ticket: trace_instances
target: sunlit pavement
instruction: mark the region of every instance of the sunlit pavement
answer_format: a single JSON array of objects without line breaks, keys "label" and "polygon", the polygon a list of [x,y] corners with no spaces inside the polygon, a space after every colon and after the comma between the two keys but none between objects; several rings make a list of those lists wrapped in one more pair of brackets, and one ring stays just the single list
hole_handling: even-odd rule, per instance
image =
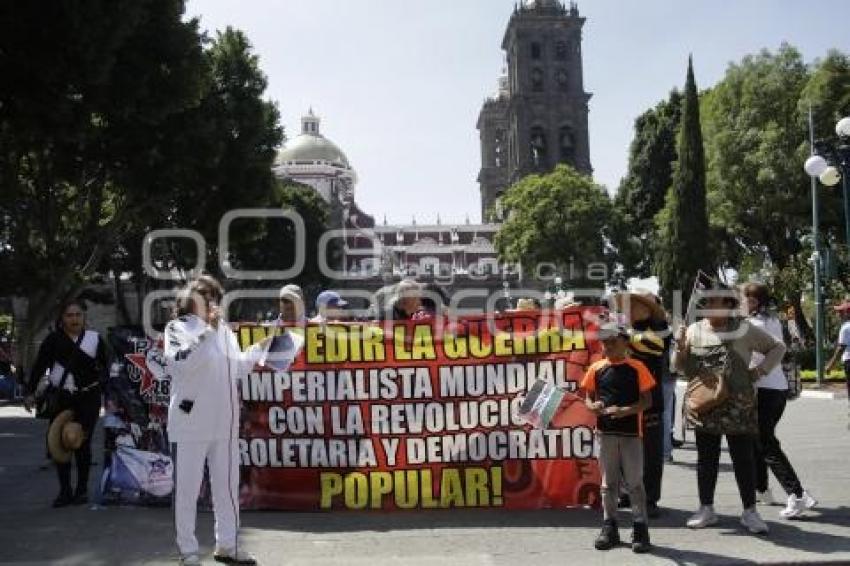
[{"label": "sunlit pavement", "polygon": [[[694,532],[682,526],[697,504],[693,438],[675,453],[676,464],[666,466],[662,504],[667,512],[650,526],[655,550],[651,555],[635,556],[626,546],[605,553],[594,550],[592,544],[601,520],[599,512],[588,510],[505,511],[487,510],[387,513],[298,514],[294,513],[243,513],[242,544],[265,564],[309,566],[339,565],[448,566],[603,564],[633,564],[850,563],[850,451],[847,400],[801,399],[790,403],[778,433],[804,484],[820,501],[820,506],[805,519],[791,522],[778,518],[780,507],[760,508],[772,531],[766,538],[746,534],[738,524],[740,507],[728,457],[725,453],[717,491],[717,509],[722,518],[718,526]],[[113,508],[93,509],[89,506],[52,510],[49,505],[58,491],[53,470],[39,469],[44,460],[44,423],[31,418],[16,406],[0,407],[0,563],[61,564],[167,564],[176,561],[170,509]],[[212,515],[206,513],[199,515],[198,533],[206,563],[212,564]],[[621,533],[626,539],[631,532],[626,528]],[[774,494],[782,492],[773,481]],[[625,514],[620,523],[629,524]]]}]

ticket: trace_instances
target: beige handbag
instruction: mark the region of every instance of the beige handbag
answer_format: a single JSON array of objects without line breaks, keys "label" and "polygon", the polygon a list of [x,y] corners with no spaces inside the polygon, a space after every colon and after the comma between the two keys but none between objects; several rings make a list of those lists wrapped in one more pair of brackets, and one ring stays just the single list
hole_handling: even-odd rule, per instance
[{"label": "beige handbag", "polygon": [[728,386],[722,372],[704,374],[694,379],[689,382],[686,391],[686,401],[688,410],[693,413],[700,415],[707,413],[721,405],[728,399],[729,395]]},{"label": "beige handbag", "polygon": [[730,353],[728,349],[728,344],[724,344],[704,350],[699,358],[698,366],[695,372],[697,376],[690,380],[686,389],[685,400],[687,409],[693,414],[702,415],[711,411],[726,402],[729,397],[728,381],[726,377],[730,369]]}]

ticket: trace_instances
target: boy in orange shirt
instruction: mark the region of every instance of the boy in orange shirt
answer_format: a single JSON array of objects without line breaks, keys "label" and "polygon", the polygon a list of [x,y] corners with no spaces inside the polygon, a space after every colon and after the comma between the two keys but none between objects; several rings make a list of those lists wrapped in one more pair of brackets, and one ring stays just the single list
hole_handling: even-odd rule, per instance
[{"label": "boy in orange shirt", "polygon": [[650,390],[655,386],[655,381],[646,366],[639,361],[627,357],[630,336],[625,328],[612,323],[605,323],[599,327],[599,338],[603,345],[605,357],[589,367],[580,385],[587,391],[586,406],[597,415],[597,431],[599,443],[599,461],[602,477],[601,491],[604,511],[602,531],[595,541],[595,548],[602,550],[610,549],[620,543],[617,521],[617,508],[620,484],[623,479],[628,486],[633,514],[632,550],[637,553],[648,552],[651,548],[647,520],[646,497],[643,480],[642,412],[652,405]]}]

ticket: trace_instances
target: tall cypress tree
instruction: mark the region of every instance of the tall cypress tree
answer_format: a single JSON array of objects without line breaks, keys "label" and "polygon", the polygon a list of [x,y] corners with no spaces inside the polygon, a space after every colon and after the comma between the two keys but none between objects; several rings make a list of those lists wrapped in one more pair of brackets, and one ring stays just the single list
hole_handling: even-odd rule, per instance
[{"label": "tall cypress tree", "polygon": [[681,126],[677,143],[678,161],[674,171],[672,184],[666,198],[665,210],[660,213],[659,222],[660,241],[657,253],[657,273],[664,298],[669,306],[676,290],[682,290],[683,306],[687,305],[694,277],[700,269],[710,274],[714,272],[714,260],[712,254],[706,202],[706,188],[705,159],[699,113],[699,99],[693,71],[692,60],[689,56],[687,76],[682,107]]},{"label": "tall cypress tree", "polygon": [[655,262],[654,251],[658,245],[655,217],[664,208],[667,194],[672,183],[674,165],[677,160],[677,147],[683,95],[678,89],[674,89],[667,100],[662,101],[639,116],[635,122],[635,135],[630,147],[628,168],[616,195],[615,205],[621,212],[629,228],[614,234],[614,242],[619,252],[619,258],[629,277],[647,277],[654,272]]}]

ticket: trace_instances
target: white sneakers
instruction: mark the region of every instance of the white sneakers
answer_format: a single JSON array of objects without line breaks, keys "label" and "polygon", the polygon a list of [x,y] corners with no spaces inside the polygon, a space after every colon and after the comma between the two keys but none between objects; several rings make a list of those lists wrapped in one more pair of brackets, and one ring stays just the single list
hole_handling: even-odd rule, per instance
[{"label": "white sneakers", "polygon": [[762,519],[756,510],[755,506],[744,510],[740,520],[741,525],[748,529],[752,534],[764,534],[768,533],[769,529],[766,523]]},{"label": "white sneakers", "polygon": [[[703,505],[686,523],[687,527],[693,529],[698,529],[714,525],[719,521],[712,505]],[[741,524],[753,534],[758,534],[767,533],[769,529],[767,525],[761,518],[753,506],[752,508],[744,510],[740,520]]]},{"label": "white sneakers", "polygon": [[757,502],[766,505],[776,505],[777,501],[773,495],[769,487],[763,492],[756,491],[756,498]]},{"label": "white sneakers", "polygon": [[702,505],[699,509],[686,523],[687,528],[697,529],[706,527],[717,523],[718,519],[714,511],[713,505]]},{"label": "white sneakers", "polygon": [[804,504],[807,509],[811,509],[815,507],[818,503],[818,501],[806,491],[804,489],[802,499],[804,500]]},{"label": "white sneakers", "polygon": [[811,509],[816,506],[818,502],[808,492],[804,491],[802,497],[797,497],[793,494],[789,495],[786,507],[779,513],[783,518],[790,519],[796,518],[802,515],[806,510]]},{"label": "white sneakers", "polygon": [[198,566],[202,564],[200,557],[196,554],[189,554],[187,555],[182,555],[179,562],[181,565],[192,566]]}]

